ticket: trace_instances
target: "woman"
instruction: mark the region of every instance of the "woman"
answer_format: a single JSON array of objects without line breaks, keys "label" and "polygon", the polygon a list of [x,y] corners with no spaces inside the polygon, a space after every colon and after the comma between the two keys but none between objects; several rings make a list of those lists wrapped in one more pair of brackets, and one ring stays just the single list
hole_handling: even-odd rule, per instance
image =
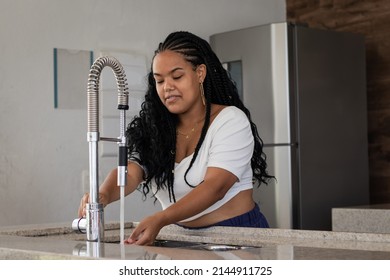
[{"label": "woman", "polygon": [[[173,32],[158,47],[153,58],[151,71],[148,77],[148,89],[140,113],[129,125],[126,132],[129,146],[128,181],[125,191],[126,196],[139,187],[145,195],[150,194],[159,200],[164,209],[142,220],[125,243],[144,245],[152,244],[162,227],[171,224],[176,224],[188,228],[199,228],[213,226],[231,226],[268,227],[268,222],[252,199],[253,182],[266,183],[272,176],[267,174],[265,156],[262,150],[262,141],[259,136],[255,125],[251,120],[249,111],[240,100],[235,85],[206,41],[188,32]],[[116,184],[116,170],[113,170],[99,188],[100,201],[104,206],[119,199],[119,189]],[[87,193],[82,199],[79,210],[79,216],[83,216],[89,197]]]}]

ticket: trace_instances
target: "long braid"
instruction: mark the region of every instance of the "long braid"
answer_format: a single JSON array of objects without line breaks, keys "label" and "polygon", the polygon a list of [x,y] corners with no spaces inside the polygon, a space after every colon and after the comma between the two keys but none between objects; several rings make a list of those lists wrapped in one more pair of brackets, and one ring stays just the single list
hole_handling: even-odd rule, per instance
[{"label": "long braid", "polygon": [[[210,121],[210,119],[211,105],[209,101],[206,101],[206,115],[200,138],[195,149],[194,154],[191,160],[188,168],[185,173],[184,178],[185,182],[191,187],[196,187],[192,185],[187,181],[187,175],[189,171],[193,165],[198,154],[201,146],[205,138]],[[206,98],[206,94],[205,92],[205,96]]]},{"label": "long braid", "polygon": [[176,201],[176,200],[173,188],[174,180],[175,157],[176,151],[176,121],[173,121],[169,123],[169,133],[171,137],[170,143],[171,143],[169,154],[170,159],[169,164],[170,164],[169,168],[171,172],[168,176],[168,187],[169,197],[170,201]]}]

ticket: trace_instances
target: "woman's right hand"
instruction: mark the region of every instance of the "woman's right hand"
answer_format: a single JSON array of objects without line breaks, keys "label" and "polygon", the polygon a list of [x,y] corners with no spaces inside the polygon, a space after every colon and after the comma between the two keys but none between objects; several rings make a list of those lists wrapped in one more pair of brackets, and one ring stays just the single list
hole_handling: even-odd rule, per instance
[{"label": "woman's right hand", "polygon": [[[103,204],[103,208],[110,203],[111,203],[120,199],[120,189],[117,185],[117,169],[113,169],[107,176],[103,183],[99,188],[99,203]],[[125,189],[125,195],[127,195],[135,190],[136,188],[143,180],[144,173],[142,168],[138,164],[132,163],[128,163],[128,174],[132,174],[132,176],[127,175],[127,185]],[[79,206],[78,213],[79,218],[86,217],[86,205],[89,201],[90,196],[89,193],[85,193],[82,198]]]},{"label": "woman's right hand", "polygon": [[[89,193],[85,193],[82,198],[80,204],[78,211],[78,214],[79,218],[85,217],[86,215],[86,204],[89,203]],[[108,203],[107,196],[101,193],[99,193],[99,203],[102,203],[104,208]]]},{"label": "woman's right hand", "polygon": [[86,205],[89,201],[89,193],[85,193],[82,198],[80,202],[79,208],[78,211],[78,217],[81,218],[86,216]]}]

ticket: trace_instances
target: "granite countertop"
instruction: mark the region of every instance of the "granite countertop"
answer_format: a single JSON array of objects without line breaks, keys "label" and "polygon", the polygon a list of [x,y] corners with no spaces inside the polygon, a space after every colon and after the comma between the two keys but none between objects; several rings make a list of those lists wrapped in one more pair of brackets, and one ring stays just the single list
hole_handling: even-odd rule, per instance
[{"label": "granite countertop", "polygon": [[[259,229],[220,227],[198,230],[189,230],[173,225],[163,228],[158,236],[159,240],[172,240],[200,244],[215,245],[216,250],[194,249],[196,247],[182,247],[178,248],[151,246],[123,245],[119,244],[119,224],[114,222],[105,224],[105,243],[85,242],[85,234],[74,233],[69,224],[30,225],[0,228],[0,259],[84,259],[88,258],[119,259],[259,259],[390,259],[390,234],[384,234],[318,231],[280,229]],[[125,235],[128,237],[136,223],[126,223]],[[235,245],[234,250],[219,250],[219,245]]]},{"label": "granite countertop", "polygon": [[335,231],[351,232],[372,233],[383,233],[390,234],[390,204],[375,204],[371,205],[364,205],[352,207],[332,208],[332,229]]}]

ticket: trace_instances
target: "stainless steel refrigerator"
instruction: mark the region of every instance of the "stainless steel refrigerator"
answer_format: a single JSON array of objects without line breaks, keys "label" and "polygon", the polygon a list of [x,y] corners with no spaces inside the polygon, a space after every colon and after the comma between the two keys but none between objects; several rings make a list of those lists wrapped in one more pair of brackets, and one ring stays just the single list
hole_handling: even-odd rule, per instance
[{"label": "stainless steel refrigerator", "polygon": [[355,34],[314,29],[287,23],[277,23],[268,25],[253,27],[214,35],[210,37],[211,46],[229,71],[236,82],[243,102],[249,108],[263,140],[270,173],[275,176],[276,180],[255,190],[254,197],[267,217],[271,227],[327,230],[331,230],[331,208],[338,207],[369,204],[368,154],[365,61],[364,37]]}]

